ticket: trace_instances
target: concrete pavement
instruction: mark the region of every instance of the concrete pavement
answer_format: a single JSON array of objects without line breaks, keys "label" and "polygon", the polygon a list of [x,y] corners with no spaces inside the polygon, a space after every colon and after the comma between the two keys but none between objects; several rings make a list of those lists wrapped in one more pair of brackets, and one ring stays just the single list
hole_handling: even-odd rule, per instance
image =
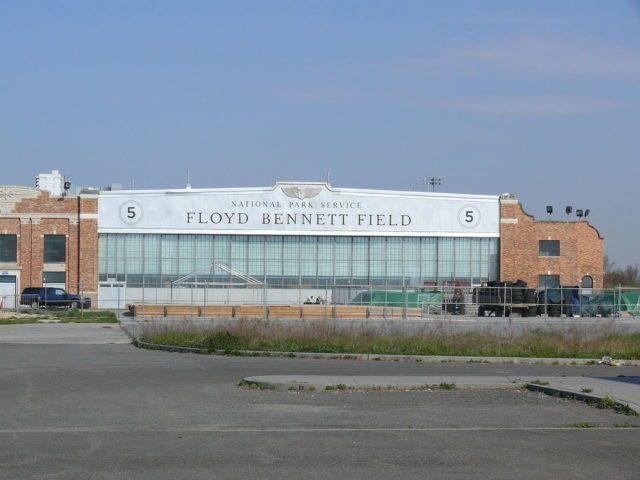
[{"label": "concrete pavement", "polygon": [[0,325],[0,344],[102,344],[117,344],[130,343],[130,339],[118,324],[62,323],[39,323],[33,324]]}]

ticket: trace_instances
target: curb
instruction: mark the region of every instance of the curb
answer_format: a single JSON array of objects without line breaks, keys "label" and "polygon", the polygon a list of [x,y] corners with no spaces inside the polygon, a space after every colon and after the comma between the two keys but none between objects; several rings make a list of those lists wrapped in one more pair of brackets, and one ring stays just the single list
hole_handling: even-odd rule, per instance
[{"label": "curb", "polygon": [[[542,365],[569,365],[573,366],[588,365],[598,365],[598,359],[570,358],[507,357],[444,356],[404,355],[353,354],[309,352],[291,352],[271,351],[237,350],[232,351],[222,350],[209,351],[208,349],[157,344],[145,342],[133,337],[132,342],[136,347],[164,351],[186,353],[249,356],[280,357],[285,358],[304,358],[342,360],[387,361],[393,361],[435,363],[480,363],[503,364]],[[625,366],[640,366],[640,360],[622,360]]]},{"label": "curb", "polygon": [[[541,385],[533,383],[526,383],[526,388],[531,391],[543,393],[552,396],[558,396],[562,398],[572,399],[582,401],[588,403],[594,403],[598,404],[606,399],[607,397],[594,394],[588,394],[581,392],[577,392],[567,389],[545,385]],[[640,406],[627,402],[623,402],[618,399],[613,398],[614,403],[619,407],[631,409],[636,415],[640,415]]]},{"label": "curb", "polygon": [[205,354],[209,353],[207,349],[185,347],[166,345],[144,342],[134,338],[132,342],[135,347],[142,348],[152,350],[158,350],[171,352],[184,353],[188,353]]}]

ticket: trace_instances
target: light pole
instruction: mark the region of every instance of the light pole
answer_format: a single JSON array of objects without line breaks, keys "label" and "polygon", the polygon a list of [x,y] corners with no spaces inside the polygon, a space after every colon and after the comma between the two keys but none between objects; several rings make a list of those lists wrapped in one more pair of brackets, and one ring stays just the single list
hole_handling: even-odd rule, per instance
[{"label": "light pole", "polygon": [[430,178],[424,178],[422,184],[423,182],[423,185],[427,186],[427,191],[430,191],[435,192],[435,187],[441,185],[441,178],[436,177],[432,177]]}]

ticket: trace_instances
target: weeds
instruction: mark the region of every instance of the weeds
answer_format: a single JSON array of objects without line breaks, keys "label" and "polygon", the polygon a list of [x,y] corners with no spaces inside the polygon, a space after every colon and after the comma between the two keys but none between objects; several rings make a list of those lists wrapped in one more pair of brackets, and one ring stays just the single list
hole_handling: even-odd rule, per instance
[{"label": "weeds", "polygon": [[456,388],[456,384],[454,383],[441,382],[437,387],[443,390],[452,390]]},{"label": "weeds", "polygon": [[38,323],[38,319],[36,318],[13,317],[8,317],[6,318],[1,318],[0,321],[0,325],[10,325],[25,324],[29,324]]},{"label": "weeds", "polygon": [[307,323],[296,325],[284,325],[261,320],[240,320],[229,324],[206,327],[187,322],[179,324],[148,324],[143,327],[142,340],[153,343],[203,348],[213,351],[219,350],[233,352],[240,350],[290,352],[329,353],[337,355],[359,354],[384,355],[420,355],[567,358],[598,358],[607,355],[617,358],[640,359],[640,333],[623,334],[601,329],[555,332],[532,330],[519,335],[503,335],[487,332],[449,332],[439,328],[427,329],[411,335],[388,327],[370,328],[347,326],[332,321]]},{"label": "weeds", "polygon": [[273,390],[276,388],[272,386],[271,385],[251,382],[249,382],[243,379],[243,380],[238,381],[237,386],[240,387],[255,390]]},{"label": "weeds", "polygon": [[581,389],[582,394],[583,393],[590,393],[594,390],[591,388],[585,388],[587,387]]},{"label": "weeds", "polygon": [[627,405],[616,402],[611,396],[607,396],[602,399],[596,402],[588,402],[589,404],[594,406],[599,409],[612,409],[618,413],[630,416],[638,416],[638,413],[637,413]]},{"label": "weeds", "polygon": [[541,379],[537,379],[537,380],[532,381],[529,383],[543,386],[549,385],[549,382],[540,380]]},{"label": "weeds", "polygon": [[599,425],[593,423],[587,422],[576,422],[578,423],[573,423],[566,425],[566,427],[571,428],[595,428]]},{"label": "weeds", "polygon": [[43,322],[70,323],[119,323],[114,312],[101,310],[93,311],[72,309],[70,310],[56,310],[42,311],[33,314],[8,317],[4,318],[0,318],[0,325],[25,324],[31,324]]}]

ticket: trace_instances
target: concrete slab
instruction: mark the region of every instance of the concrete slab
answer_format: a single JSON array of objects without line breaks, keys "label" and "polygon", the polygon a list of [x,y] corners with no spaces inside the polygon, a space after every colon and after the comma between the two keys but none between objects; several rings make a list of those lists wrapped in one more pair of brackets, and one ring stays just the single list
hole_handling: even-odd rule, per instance
[{"label": "concrete slab", "polygon": [[498,376],[411,376],[391,375],[387,376],[329,375],[268,375],[262,376],[247,377],[242,380],[246,384],[278,389],[312,389],[320,390],[336,388],[343,386],[351,390],[416,389],[432,387],[436,387],[442,384],[455,385],[456,388],[511,388],[520,387],[524,384],[513,378]]},{"label": "concrete slab", "polygon": [[0,325],[0,344],[114,344],[131,343],[130,339],[121,328],[119,324],[76,324],[70,323],[60,324],[47,323],[49,324],[34,324]]},{"label": "concrete slab", "polygon": [[264,388],[272,388],[282,390],[300,389],[329,390],[339,389],[358,390],[379,390],[437,388],[442,384],[453,385],[457,388],[519,388],[524,386],[547,393],[556,393],[581,399],[597,401],[611,397],[615,402],[628,406],[640,415],[640,377],[557,377],[464,376],[457,375],[439,376],[408,376],[392,375],[388,376],[328,375],[267,375],[261,376],[244,377],[243,383]]},{"label": "concrete slab", "polygon": [[545,377],[537,379],[525,378],[532,389],[552,394],[556,392],[564,396],[574,396],[579,399],[592,400],[596,401],[610,398],[623,405],[627,405],[638,414],[640,414],[640,377],[621,376],[612,377]]}]

